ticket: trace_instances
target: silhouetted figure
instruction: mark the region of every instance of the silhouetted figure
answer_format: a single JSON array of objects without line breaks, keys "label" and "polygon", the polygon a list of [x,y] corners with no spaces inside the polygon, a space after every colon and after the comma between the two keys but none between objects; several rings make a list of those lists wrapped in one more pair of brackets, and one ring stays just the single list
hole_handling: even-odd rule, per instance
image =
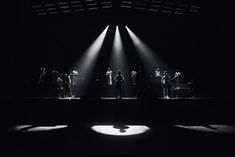
[{"label": "silhouetted figure", "polygon": [[112,85],[112,70],[109,68],[108,68],[106,73],[107,79],[107,83],[108,85]]},{"label": "silhouetted figure", "polygon": [[77,85],[78,83],[78,75],[79,77],[78,71],[74,70],[73,69],[70,73],[71,81],[72,81],[72,85]]},{"label": "silhouetted figure", "polygon": [[51,78],[50,87],[52,91],[52,93],[51,94],[56,97],[57,95],[57,79],[59,75],[59,71],[55,70],[52,70],[51,73]]},{"label": "silhouetted figure", "polygon": [[52,85],[56,85],[57,79],[59,75],[59,71],[55,70],[52,70],[51,72],[52,78],[52,82],[51,80]]},{"label": "silhouetted figure", "polygon": [[136,86],[134,85],[136,85],[136,81],[137,71],[133,70],[131,72],[131,77],[132,85]]},{"label": "silhouetted figure", "polygon": [[42,67],[41,69],[40,67],[40,73],[38,82],[39,88],[39,94],[40,96],[44,96],[45,95],[46,87],[46,68]]},{"label": "silhouetted figure", "polygon": [[154,88],[155,96],[158,97],[162,97],[162,83],[161,85],[162,74],[160,70],[160,68],[157,68],[155,71],[155,78],[153,82],[154,82]]},{"label": "silhouetted figure", "polygon": [[163,75],[161,80],[163,89],[163,94],[164,98],[169,98],[170,84],[170,77],[167,72],[168,71],[164,71]]},{"label": "silhouetted figure", "polygon": [[116,83],[116,98],[121,98],[122,94],[122,83],[124,82],[124,78],[121,71],[119,69],[117,73],[117,74],[114,79]]},{"label": "silhouetted figure", "polygon": [[64,89],[63,80],[63,74],[60,74],[57,79],[57,97],[59,98],[63,98],[64,96],[63,87]]},{"label": "silhouetted figure", "polygon": [[123,125],[114,125],[113,128],[118,129],[119,129],[119,132],[123,133],[127,131],[124,129],[127,129],[130,127]]},{"label": "silhouetted figure", "polygon": [[176,68],[176,71],[174,75],[174,78],[173,78],[175,81],[177,87],[180,85],[181,81],[182,74],[181,73],[178,68],[177,70]]},{"label": "silhouetted figure", "polygon": [[66,74],[65,73],[63,82],[64,90],[64,96],[67,97],[72,97],[71,88],[71,80],[70,75]]},{"label": "silhouetted figure", "polygon": [[40,84],[38,85],[44,85],[45,84],[46,74],[46,68],[42,68],[39,70],[41,70],[38,83]]}]

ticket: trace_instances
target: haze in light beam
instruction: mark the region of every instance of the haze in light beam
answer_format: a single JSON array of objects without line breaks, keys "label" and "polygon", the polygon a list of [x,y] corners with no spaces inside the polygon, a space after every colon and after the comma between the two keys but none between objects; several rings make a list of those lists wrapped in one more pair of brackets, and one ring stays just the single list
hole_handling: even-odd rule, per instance
[{"label": "haze in light beam", "polygon": [[148,47],[139,37],[135,34],[126,26],[125,26],[135,47],[141,60],[142,61],[144,66],[145,66],[146,70],[153,70],[158,67],[162,69],[169,69],[165,63],[156,55],[156,52],[155,52]]},{"label": "haze in light beam", "polygon": [[[93,72],[95,64],[96,64],[99,53],[104,41],[106,34],[108,30],[109,26],[107,26],[104,30],[98,37],[90,46],[84,53],[80,58],[78,62],[73,68],[78,68],[82,74],[86,75],[84,76],[89,76]],[[89,71],[89,75],[88,73]]]},{"label": "haze in light beam", "polygon": [[112,51],[111,53],[110,66],[113,67],[114,72],[116,73],[117,70],[121,70],[124,74],[125,73],[127,72],[129,67],[126,59],[125,52],[121,38],[118,26],[116,26],[114,40]]}]

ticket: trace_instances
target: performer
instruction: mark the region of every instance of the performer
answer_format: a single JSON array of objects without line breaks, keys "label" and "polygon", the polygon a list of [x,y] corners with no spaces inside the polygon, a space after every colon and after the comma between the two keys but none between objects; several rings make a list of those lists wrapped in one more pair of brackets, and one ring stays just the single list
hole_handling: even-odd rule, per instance
[{"label": "performer", "polygon": [[46,68],[42,67],[41,69],[40,67],[40,73],[39,78],[37,84],[38,82],[38,92],[40,93],[37,93],[41,96],[45,96],[45,91],[47,90],[46,81]]},{"label": "performer", "polygon": [[182,75],[180,71],[178,70],[180,69],[176,69],[176,71],[174,75],[175,82],[177,87],[181,84],[180,83],[181,79],[180,81]]},{"label": "performer", "polygon": [[131,72],[132,85],[136,85],[136,81],[137,71],[133,70]]},{"label": "performer", "polygon": [[57,79],[57,91],[58,95],[57,93],[58,98],[63,98],[64,97],[63,92],[63,74],[60,74]]},{"label": "performer", "polygon": [[117,74],[114,79],[116,83],[116,98],[121,98],[122,94],[122,84],[124,80],[124,78],[121,71],[119,69],[117,73]]},{"label": "performer", "polygon": [[159,68],[158,67],[155,71],[155,77],[157,78],[162,77],[161,74],[161,72]]},{"label": "performer", "polygon": [[73,87],[74,86],[78,84],[78,79],[79,75],[77,70],[73,70],[70,72],[70,76],[72,83]]},{"label": "performer", "polygon": [[39,85],[44,85],[45,84],[46,72],[46,68],[42,68],[40,69],[41,71],[39,78],[39,83],[38,81]]},{"label": "performer", "polygon": [[161,80],[163,89],[163,94],[164,98],[169,98],[170,84],[170,76],[169,76],[167,71],[164,71],[163,75]]},{"label": "performer", "polygon": [[71,80],[70,75],[66,74],[64,76],[64,84],[63,82],[64,88],[64,96],[67,97],[72,97],[71,88]]},{"label": "performer", "polygon": [[161,74],[160,68],[157,68],[155,71],[154,87],[154,90],[156,97],[162,97],[162,91],[161,93],[162,89],[162,85],[161,81],[162,77],[162,72]]},{"label": "performer", "polygon": [[106,73],[107,79],[107,81],[108,85],[112,85],[112,72],[110,68],[109,67]]},{"label": "performer", "polygon": [[54,87],[56,85],[58,76],[59,76],[59,71],[55,70],[52,70],[51,72],[52,78],[52,82],[51,83]]}]

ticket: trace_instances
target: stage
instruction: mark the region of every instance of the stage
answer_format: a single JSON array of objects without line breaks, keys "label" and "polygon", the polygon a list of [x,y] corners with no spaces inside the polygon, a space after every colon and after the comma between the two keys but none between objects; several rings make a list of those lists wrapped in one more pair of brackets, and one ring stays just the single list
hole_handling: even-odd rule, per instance
[{"label": "stage", "polygon": [[103,97],[99,98],[95,97],[79,97],[67,98],[45,97],[26,97],[28,98],[8,99],[1,99],[2,108],[4,113],[8,113],[5,118],[7,119],[7,123],[12,124],[63,124],[70,124],[77,123],[75,124],[104,123],[111,123],[115,122],[119,123],[146,124],[153,126],[160,123],[163,124],[200,124],[211,123],[215,124],[222,123],[232,123],[234,122],[231,114],[233,110],[229,110],[229,104],[220,105],[224,102],[220,99],[209,97],[176,98],[171,98],[167,99],[163,98],[147,98],[125,97],[121,99],[116,99],[113,97]]},{"label": "stage", "polygon": [[[229,103],[217,98],[193,97],[195,98],[171,98],[167,99],[159,98],[130,98],[116,99],[108,97],[96,98],[95,97],[67,98],[60,99],[53,97],[27,97],[29,98],[7,99],[1,99],[2,115],[3,120],[4,137],[1,141],[4,146],[3,153],[9,155],[38,155],[95,156],[101,156],[158,155],[212,155],[223,155],[233,153],[235,134],[235,127],[233,110],[229,109]],[[94,131],[91,127],[98,126],[111,127],[116,125],[127,126],[126,128],[134,126],[145,126],[150,129],[143,134],[127,136],[115,136],[102,134]]]},{"label": "stage", "polygon": [[[5,49],[1,63],[0,117],[3,134],[0,142],[2,155],[31,156],[40,155],[91,156],[120,156],[173,155],[186,156],[217,155],[226,156],[234,153],[235,139],[234,81],[230,74],[234,69],[233,58],[229,53],[233,44],[230,39],[231,34],[229,29],[231,19],[221,12],[219,1],[212,1],[138,0],[40,0],[36,1],[24,0],[16,3],[6,2],[7,44],[3,44]],[[113,96],[120,94],[123,99],[117,99]]]}]

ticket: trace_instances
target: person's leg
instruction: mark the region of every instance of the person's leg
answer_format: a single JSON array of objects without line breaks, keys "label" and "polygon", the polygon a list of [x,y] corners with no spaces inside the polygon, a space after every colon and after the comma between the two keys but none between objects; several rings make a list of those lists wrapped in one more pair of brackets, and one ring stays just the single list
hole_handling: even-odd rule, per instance
[{"label": "person's leg", "polygon": [[62,90],[60,89],[58,89],[58,98],[61,98],[62,96]]},{"label": "person's leg", "polygon": [[164,86],[163,88],[163,95],[164,99],[166,96],[166,92]]},{"label": "person's leg", "polygon": [[169,98],[169,92],[170,90],[168,86],[166,89],[166,98]]}]

